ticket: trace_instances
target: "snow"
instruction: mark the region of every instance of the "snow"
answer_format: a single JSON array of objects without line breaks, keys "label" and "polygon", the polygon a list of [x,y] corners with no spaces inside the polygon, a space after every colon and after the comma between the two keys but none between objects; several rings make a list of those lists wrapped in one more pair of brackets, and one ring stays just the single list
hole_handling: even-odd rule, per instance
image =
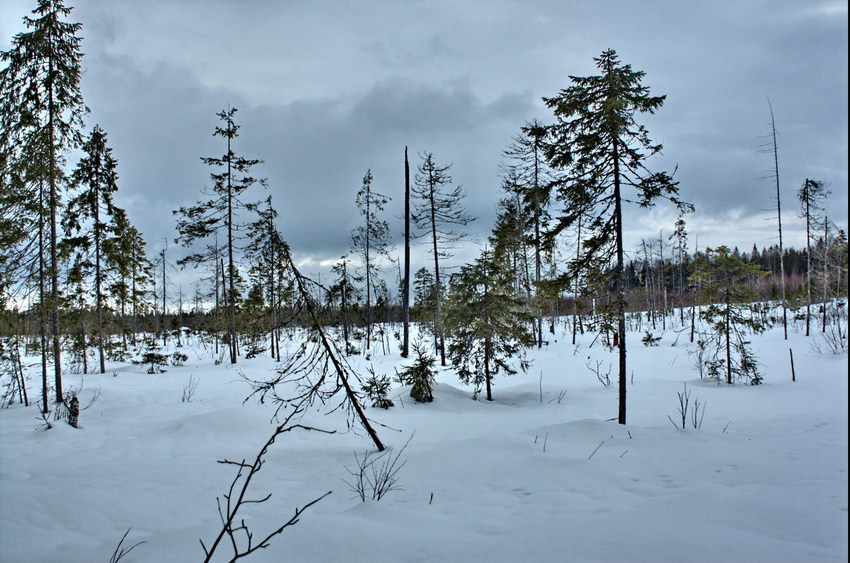
[{"label": "snow", "polygon": [[[529,352],[532,365],[528,373],[494,380],[494,402],[471,401],[472,389],[460,384],[450,367],[440,371],[433,404],[414,404],[406,387],[393,386],[394,409],[366,409],[384,443],[398,451],[410,437],[396,489],[379,501],[362,502],[343,481],[356,458],[373,447],[365,431],[347,432],[339,413],[309,412],[302,422],[338,433],[294,431],[278,437],[250,488],[254,499],[273,493],[267,502],[245,506],[243,516],[257,538],[290,519],[295,509],[331,490],[332,494],[305,511],[299,521],[246,560],[257,561],[846,561],[848,546],[848,355],[817,354],[797,326],[784,341],[781,326],[753,339],[754,350],[763,364],[764,386],[722,385],[700,380],[690,361],[687,335],[668,330],[657,348],[640,345],[641,332],[629,333],[628,425],[617,425],[617,383],[604,387],[585,364],[616,365],[616,354],[585,334],[574,347],[564,321],[547,347]],[[60,422],[44,432],[37,408],[15,405],[0,412],[0,562],[107,561],[122,535],[132,525],[124,547],[143,541],[122,562],[202,561],[201,538],[208,546],[220,528],[215,498],[227,492],[236,468],[216,461],[252,459],[274,429],[274,405],[243,402],[250,392],[240,373],[255,380],[273,372],[276,363],[268,357],[217,365],[198,341],[180,349],[190,356],[185,366],[150,375],[139,365],[111,363],[105,375],[66,375],[66,385],[83,385],[82,404],[99,388],[99,400],[81,413],[79,430]],[[678,417],[678,394],[686,383],[693,399],[706,404],[701,428],[675,429],[668,418]],[[369,367],[392,376],[404,359],[379,353],[368,360],[361,354],[350,361],[361,374]],[[200,381],[192,402],[180,402],[190,376]],[[40,394],[34,366],[30,380],[30,397]],[[793,349],[797,381],[792,383],[788,348]],[[225,543],[217,561],[232,557]]]}]

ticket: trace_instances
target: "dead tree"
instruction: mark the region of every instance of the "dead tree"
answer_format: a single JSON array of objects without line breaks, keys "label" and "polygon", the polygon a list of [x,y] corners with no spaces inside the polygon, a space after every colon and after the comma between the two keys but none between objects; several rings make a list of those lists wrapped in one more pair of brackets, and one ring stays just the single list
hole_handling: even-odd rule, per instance
[{"label": "dead tree", "polygon": [[338,410],[345,412],[349,428],[359,424],[367,432],[379,451],[386,449],[366,416],[361,404],[360,395],[354,390],[360,387],[359,379],[335,343],[326,332],[318,303],[310,290],[311,287],[326,290],[302,274],[294,264],[289,249],[285,248],[283,252],[284,265],[291,272],[295,294],[293,315],[306,315],[312,333],[295,352],[283,359],[272,380],[253,380],[245,378],[253,390],[246,400],[256,396],[261,403],[269,400],[278,405],[275,417],[288,406],[312,406],[318,402],[324,405],[336,401],[330,412]]}]

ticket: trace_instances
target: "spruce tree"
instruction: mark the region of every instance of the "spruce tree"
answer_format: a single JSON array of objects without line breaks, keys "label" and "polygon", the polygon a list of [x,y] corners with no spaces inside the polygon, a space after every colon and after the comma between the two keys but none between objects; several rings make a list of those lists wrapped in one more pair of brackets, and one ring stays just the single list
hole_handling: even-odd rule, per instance
[{"label": "spruce tree", "polygon": [[[152,279],[152,265],[146,255],[144,239],[136,227],[131,224],[124,209],[115,207],[113,235],[105,241],[104,250],[111,268],[112,276],[110,284],[107,289],[109,293],[119,306],[125,350],[127,349],[126,335],[129,330],[132,335],[132,344],[136,344],[136,336],[139,331],[137,324],[147,305],[147,297]],[[126,321],[129,306],[132,325],[128,327]]]},{"label": "spruce tree", "polygon": [[811,242],[814,230],[818,227],[820,220],[818,212],[823,210],[823,202],[830,192],[826,188],[824,182],[813,180],[807,178],[804,182],[797,194],[802,210],[802,216],[805,220],[806,228],[806,243],[807,253],[806,276],[806,336],[810,336],[811,302],[812,248]]},{"label": "spruce tree", "polygon": [[446,365],[445,341],[443,327],[442,294],[442,282],[440,268],[440,259],[450,257],[449,251],[460,241],[465,238],[465,234],[453,229],[457,226],[465,226],[475,219],[466,213],[462,203],[463,193],[460,185],[449,190],[452,180],[448,172],[451,165],[439,166],[431,153],[425,153],[415,178],[415,183],[412,189],[415,200],[414,208],[411,216],[414,223],[421,231],[419,236],[427,236],[430,240],[429,252],[433,255],[434,265],[435,305],[435,318],[434,323],[435,343],[439,353],[442,367]]},{"label": "spruce tree", "polygon": [[354,274],[350,268],[351,259],[345,254],[332,268],[332,272],[336,277],[328,292],[328,299],[332,302],[338,302],[338,310],[340,314],[345,345],[345,352],[348,356],[356,351],[350,343],[351,308],[353,303],[359,299],[360,293],[355,284],[363,280],[362,278]]},{"label": "spruce tree", "polygon": [[112,256],[106,253],[106,247],[109,237],[116,233],[115,217],[118,212],[112,197],[117,190],[117,163],[107,142],[106,132],[96,125],[82,147],[84,154],[72,174],[72,187],[76,193],[68,202],[62,222],[67,237],[61,242],[66,251],[77,254],[77,263],[85,277],[92,272],[96,319],[96,336],[99,358],[99,373],[105,373],[105,360],[104,311],[107,299],[106,293],[107,269],[113,267],[109,260]]},{"label": "spruce tree", "polygon": [[723,245],[714,249],[706,248],[705,252],[697,255],[691,279],[701,287],[700,296],[710,305],[699,314],[709,324],[711,331],[709,337],[698,344],[705,355],[703,362],[708,371],[708,376],[719,381],[725,370],[725,382],[731,385],[736,378],[743,378],[753,385],[761,383],[762,379],[758,371],[758,365],[746,339],[748,333],[759,334],[767,328],[752,311],[749,304],[757,297],[749,281],[767,274],[757,264],[745,262]]},{"label": "spruce tree", "polygon": [[[551,234],[556,234],[575,224],[583,217],[583,239],[579,254],[572,264],[568,276],[613,262],[610,272],[616,293],[616,310],[619,353],[619,398],[618,423],[626,424],[626,387],[627,375],[626,356],[625,293],[622,206],[625,200],[635,200],[642,209],[652,207],[659,198],[668,199],[684,211],[690,207],[678,199],[678,186],[667,172],[649,172],[644,161],[661,151],[662,145],[651,142],[647,129],[635,120],[636,113],[653,113],[663,105],[666,96],[650,96],[648,87],[641,85],[645,74],[621,63],[615,51],[609,49],[594,59],[600,74],[586,77],[569,76],[573,84],[552,98],[542,98],[546,105],[553,110],[557,121],[548,127],[547,160],[552,167],[565,172],[557,185],[557,196],[565,206]],[[634,189],[634,196],[624,192],[627,188]]]},{"label": "spruce tree", "polygon": [[[515,184],[517,192],[522,198],[526,213],[530,216],[530,238],[534,253],[534,281],[538,290],[542,277],[542,266],[545,249],[543,234],[549,218],[549,210],[554,173],[547,164],[545,154],[547,128],[536,119],[525,124],[521,129],[521,134],[515,137],[510,147],[505,151],[505,155],[513,160],[518,182]],[[543,340],[542,329],[542,304],[537,301],[536,337],[538,348],[542,347]]]},{"label": "spruce tree", "polygon": [[451,277],[446,310],[446,335],[450,339],[449,356],[462,382],[474,384],[476,397],[483,385],[485,389],[485,399],[492,401],[492,378],[500,373],[508,375],[517,373],[511,358],[518,358],[520,370],[526,371],[528,364],[524,359],[523,348],[534,344],[534,334],[528,329],[533,319],[524,309],[524,302],[513,293],[513,271],[507,261],[494,259],[492,252],[484,251],[480,257],[472,264],[461,267],[460,272]]},{"label": "spruce tree", "polygon": [[[63,169],[67,152],[82,143],[83,116],[89,111],[84,104],[80,88],[82,52],[80,32],[82,24],[65,21],[73,9],[64,6],[63,0],[40,0],[33,14],[37,17],[24,17],[24,23],[28,30],[13,37],[10,50],[0,53],[0,59],[5,65],[0,74],[0,151],[3,155],[3,166],[16,171],[38,195],[39,235],[48,239],[37,245],[39,256],[39,285],[44,286],[49,278],[49,319],[54,365],[55,403],[64,403],[62,381],[60,329],[59,285],[58,216],[61,205],[61,191],[67,180]],[[46,367],[47,350],[42,347],[43,363]],[[4,183],[8,175],[4,172]]]},{"label": "spruce tree", "polygon": [[388,197],[374,191],[371,186],[372,178],[371,170],[367,170],[362,182],[362,186],[356,197],[356,204],[363,218],[363,224],[354,229],[351,240],[352,249],[360,255],[363,267],[365,282],[366,306],[366,349],[370,351],[371,343],[371,330],[373,321],[372,298],[375,292],[378,277],[380,273],[380,260],[388,257],[387,249],[389,242],[389,226],[387,222],[378,218],[378,214],[383,211],[385,204],[389,201]]},{"label": "spruce tree", "polygon": [[[238,136],[239,126],[233,120],[238,108],[228,108],[216,114],[224,124],[215,128],[213,135],[224,138],[226,142],[226,153],[220,157],[201,157],[202,162],[216,170],[210,174],[213,184],[212,189],[204,192],[210,198],[189,207],[181,207],[173,212],[178,218],[177,228],[179,236],[176,240],[186,246],[191,246],[196,241],[208,238],[224,230],[227,266],[225,275],[227,287],[226,298],[229,315],[229,337],[230,363],[237,363],[237,341],[236,320],[237,282],[236,257],[239,226],[237,222],[239,211],[249,206],[239,198],[255,183],[265,186],[265,179],[259,179],[250,175],[251,168],[263,161],[237,156],[231,147]],[[196,264],[217,258],[217,248],[209,246],[204,250],[177,261],[179,265]]]},{"label": "spruce tree", "polygon": [[253,262],[250,273],[254,280],[254,284],[262,289],[268,304],[270,344],[271,354],[280,362],[279,336],[278,331],[281,319],[281,308],[287,283],[283,259],[287,246],[276,226],[275,221],[278,215],[272,204],[270,195],[263,205],[254,207],[258,215],[258,220],[249,225],[249,233],[250,243],[247,249],[247,255]]}]

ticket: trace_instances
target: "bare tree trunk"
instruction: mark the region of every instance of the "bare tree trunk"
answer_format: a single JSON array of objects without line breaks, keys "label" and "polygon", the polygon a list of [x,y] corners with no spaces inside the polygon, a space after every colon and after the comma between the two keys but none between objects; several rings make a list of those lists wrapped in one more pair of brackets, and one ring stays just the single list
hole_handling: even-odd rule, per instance
[{"label": "bare tree trunk", "polygon": [[408,156],[408,150],[405,146],[405,159],[404,163],[405,181],[405,239],[404,262],[403,312],[403,336],[402,357],[408,357],[409,353],[409,316],[410,308],[409,304],[410,292],[410,176]]},{"label": "bare tree trunk", "polygon": [[[58,168],[54,135],[55,119],[55,103],[51,79],[48,83],[49,176],[50,240],[50,253],[51,261],[49,270],[51,282],[51,315],[50,319],[53,344],[54,363],[55,403],[64,403],[62,384],[61,351],[59,309],[59,286],[58,271],[59,267],[58,254],[57,216],[59,201],[57,184]],[[53,74],[54,70],[52,56],[49,60],[49,75]]]},{"label": "bare tree trunk", "polygon": [[[227,137],[227,179],[228,183],[227,214],[228,252],[228,269],[230,320],[229,328],[230,336],[230,358],[231,364],[237,364],[236,324],[235,311],[235,274],[233,254],[233,230],[232,226],[233,214],[232,204],[233,196],[232,192],[231,147],[231,139],[229,135]],[[228,129],[232,128],[232,122],[228,119]]]},{"label": "bare tree trunk", "polygon": [[436,313],[435,325],[437,344],[442,366],[446,366],[445,351],[445,345],[443,333],[442,302],[442,295],[439,266],[439,257],[437,240],[436,217],[434,194],[433,178],[429,177],[429,181],[431,194],[430,198],[431,212],[430,216],[435,270],[435,291]]},{"label": "bare tree trunk", "polygon": [[624,262],[621,193],[621,187],[619,165],[619,152],[618,141],[615,137],[613,141],[614,185],[616,244],[616,255],[617,263],[615,273],[615,284],[617,296],[617,305],[619,344],[619,377],[618,386],[619,395],[618,424],[626,424],[626,375],[627,371],[626,354],[625,296],[624,275]]},{"label": "bare tree trunk", "polygon": [[787,319],[786,287],[785,282],[784,251],[782,232],[781,211],[780,188],[778,162],[778,154],[774,116],[772,108],[768,99],[770,109],[771,119],[775,176],[776,192],[777,214],[779,241],[780,281],[783,321],[784,339],[788,340]]},{"label": "bare tree trunk", "polygon": [[806,230],[807,260],[806,289],[806,336],[810,336],[811,300],[811,235],[810,212],[810,200],[808,192],[810,179],[806,179],[804,183],[804,190],[807,192],[804,198],[805,208]]}]

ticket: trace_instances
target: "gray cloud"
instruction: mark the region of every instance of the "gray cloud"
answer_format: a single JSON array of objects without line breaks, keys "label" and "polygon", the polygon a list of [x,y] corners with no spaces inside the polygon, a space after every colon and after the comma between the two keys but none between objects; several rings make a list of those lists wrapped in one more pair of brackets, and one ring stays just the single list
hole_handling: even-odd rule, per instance
[{"label": "gray cloud", "polygon": [[[349,234],[358,218],[352,202],[367,169],[372,168],[375,189],[393,197],[387,213],[397,235],[400,230],[403,149],[409,145],[414,171],[420,152],[431,151],[440,163],[453,163],[453,178],[467,190],[469,211],[480,218],[470,230],[480,240],[486,236],[494,215],[503,150],[527,119],[552,120],[540,99],[569,85],[568,76],[595,73],[592,58],[611,46],[635,69],[644,70],[652,93],[668,95],[663,109],[643,121],[666,149],[650,166],[677,171],[683,197],[698,207],[689,220],[693,241],[698,233],[701,244],[762,245],[776,242],[771,210],[770,156],[759,152],[769,130],[768,95],[773,104],[779,136],[780,169],[790,244],[801,244],[793,194],[806,176],[824,179],[832,185],[831,216],[847,225],[847,3],[749,2],[676,3],[512,1],[366,2],[158,1],[132,3],[89,0],[73,12],[84,25],[85,97],[92,110],[90,121],[106,128],[118,159],[122,183],[118,198],[155,248],[163,237],[174,238],[172,209],[196,200],[209,175],[199,158],[223,153],[220,141],[211,136],[217,113],[228,104],[240,108],[237,153],[266,160],[255,172],[265,177],[281,215],[280,226],[297,254],[317,260],[333,259],[347,251]],[[647,215],[629,211],[626,226],[633,240],[671,228],[674,217],[662,208]],[[35,2],[10,0],[0,8],[3,49],[21,19]]]}]

